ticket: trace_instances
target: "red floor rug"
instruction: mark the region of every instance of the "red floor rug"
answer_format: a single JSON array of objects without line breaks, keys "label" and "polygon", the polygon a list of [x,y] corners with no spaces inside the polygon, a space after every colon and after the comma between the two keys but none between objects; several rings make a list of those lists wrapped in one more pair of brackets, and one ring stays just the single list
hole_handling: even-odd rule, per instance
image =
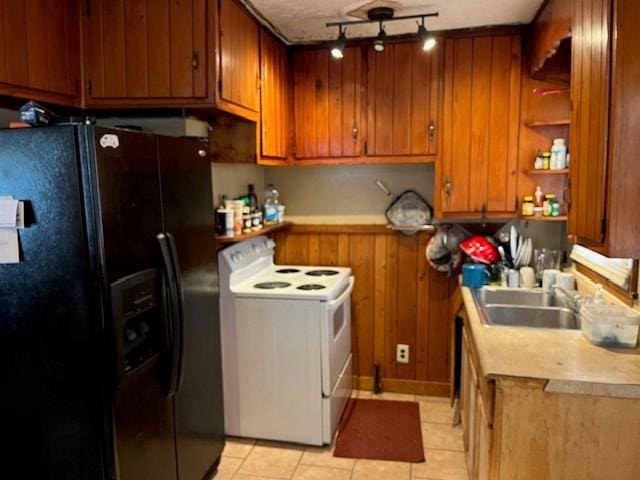
[{"label": "red floor rug", "polygon": [[341,422],[333,456],[340,457],[409,462],[425,462],[422,438],[419,405],[415,402],[357,399],[352,399],[347,406]]}]

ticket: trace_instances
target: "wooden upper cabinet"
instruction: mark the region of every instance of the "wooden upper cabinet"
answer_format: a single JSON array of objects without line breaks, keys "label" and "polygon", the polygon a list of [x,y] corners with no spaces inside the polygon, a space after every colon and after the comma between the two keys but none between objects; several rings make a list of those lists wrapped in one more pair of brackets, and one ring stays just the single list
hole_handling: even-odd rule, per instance
[{"label": "wooden upper cabinet", "polygon": [[260,34],[261,56],[261,151],[262,157],[278,159],[287,159],[289,154],[290,102],[290,71],[286,46],[272,34],[263,29]]},{"label": "wooden upper cabinet", "polygon": [[258,25],[251,15],[235,0],[219,0],[219,52],[220,56],[219,79],[219,94],[223,109],[257,120],[257,114],[260,102],[259,89],[260,78],[259,51],[259,29]]},{"label": "wooden upper cabinet", "polygon": [[636,0],[616,0],[616,44],[614,48],[611,108],[611,120],[609,152],[608,237],[608,256],[616,258],[640,258],[640,215],[636,209],[636,205],[640,196],[640,171],[638,159],[640,152],[640,109],[638,102],[640,87],[640,63],[637,58],[640,47],[640,36],[637,29],[640,24],[640,3]]},{"label": "wooden upper cabinet", "polygon": [[344,49],[344,58],[338,61],[331,56],[328,48],[309,50],[300,50],[294,53],[294,99],[295,121],[295,158],[300,159],[357,157],[363,154],[362,113],[362,49],[358,47],[349,47]]},{"label": "wooden upper cabinet", "polygon": [[572,0],[548,0],[532,25],[528,46],[531,77],[540,78],[558,77],[559,73],[568,74],[569,57],[570,49],[570,39],[572,31]]},{"label": "wooden upper cabinet", "polygon": [[367,89],[368,106],[367,156],[433,156],[437,154],[439,107],[440,102],[442,49],[440,45],[430,52],[424,52],[416,42],[387,45],[383,52],[376,52],[371,46],[367,50],[368,76]]},{"label": "wooden upper cabinet", "polygon": [[148,105],[162,105],[202,103],[208,95],[207,74],[207,0],[88,0],[82,3],[85,7],[83,27],[86,86],[86,104],[90,106],[121,105],[131,106]]},{"label": "wooden upper cabinet", "polygon": [[18,0],[0,2],[0,94],[28,98],[40,101],[70,105],[78,105],[80,101],[80,38],[78,1],[74,0],[49,1],[45,0]]},{"label": "wooden upper cabinet", "polygon": [[572,100],[571,129],[571,155],[570,178],[571,202],[569,210],[569,230],[580,242],[597,246],[603,243],[606,231],[605,214],[609,93],[609,79],[611,28],[611,0],[573,0],[574,18],[572,42],[571,93]]},{"label": "wooden upper cabinet", "polygon": [[449,39],[445,42],[444,78],[444,97],[441,164],[437,170],[437,210],[443,214],[472,214],[472,216],[513,215],[517,209],[518,136],[519,132],[521,74],[522,65],[521,40],[519,34]]}]

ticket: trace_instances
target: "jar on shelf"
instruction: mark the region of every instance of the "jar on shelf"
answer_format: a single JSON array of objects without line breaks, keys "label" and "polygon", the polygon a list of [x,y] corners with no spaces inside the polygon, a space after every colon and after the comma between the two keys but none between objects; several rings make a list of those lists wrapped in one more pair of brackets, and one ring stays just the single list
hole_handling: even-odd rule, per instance
[{"label": "jar on shelf", "polygon": [[552,205],[554,201],[557,203],[557,201],[554,194],[545,194],[545,199],[543,203],[543,216],[551,216],[552,214]]},{"label": "jar on shelf", "polygon": [[535,212],[534,197],[532,196],[524,196],[522,206],[522,216],[525,217],[533,216]]}]

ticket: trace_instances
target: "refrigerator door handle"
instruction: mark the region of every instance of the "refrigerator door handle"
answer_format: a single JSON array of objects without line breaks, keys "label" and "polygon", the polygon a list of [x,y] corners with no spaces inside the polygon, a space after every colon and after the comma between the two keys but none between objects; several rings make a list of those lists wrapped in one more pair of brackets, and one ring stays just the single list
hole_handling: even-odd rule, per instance
[{"label": "refrigerator door handle", "polygon": [[177,370],[176,393],[182,384],[184,367],[184,320],[185,316],[184,309],[184,293],[182,283],[182,276],[176,247],[174,238],[172,234],[167,232],[166,235],[169,241],[170,247],[176,286],[177,310],[177,322],[176,327],[177,333],[178,361]]},{"label": "refrigerator door handle", "polygon": [[180,354],[177,322],[179,314],[179,306],[178,302],[179,296],[174,266],[172,257],[169,237],[164,233],[159,233],[156,237],[160,248],[168,291],[168,310],[165,314],[168,324],[166,329],[168,333],[168,342],[170,361],[169,379],[167,389],[167,396],[174,396],[179,388],[179,368]]}]

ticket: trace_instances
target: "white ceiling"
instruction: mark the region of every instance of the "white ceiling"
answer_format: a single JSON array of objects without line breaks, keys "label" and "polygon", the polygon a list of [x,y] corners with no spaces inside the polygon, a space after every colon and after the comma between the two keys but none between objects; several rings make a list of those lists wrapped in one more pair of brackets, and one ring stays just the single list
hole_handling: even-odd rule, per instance
[{"label": "white ceiling", "polygon": [[[348,13],[358,10],[363,13],[372,6],[385,5],[395,7],[395,16],[418,14],[430,12],[439,12],[439,17],[427,20],[427,28],[434,31],[494,25],[529,23],[544,0],[362,0],[358,1],[342,0],[247,0],[263,16],[289,41],[293,43],[333,39],[337,36],[337,28],[327,28],[325,24],[332,21],[355,20],[359,18]],[[385,27],[387,34],[392,35],[415,32],[417,28],[415,20],[389,22]],[[368,37],[377,35],[377,26],[371,25],[351,26],[346,33],[348,37]]]}]

